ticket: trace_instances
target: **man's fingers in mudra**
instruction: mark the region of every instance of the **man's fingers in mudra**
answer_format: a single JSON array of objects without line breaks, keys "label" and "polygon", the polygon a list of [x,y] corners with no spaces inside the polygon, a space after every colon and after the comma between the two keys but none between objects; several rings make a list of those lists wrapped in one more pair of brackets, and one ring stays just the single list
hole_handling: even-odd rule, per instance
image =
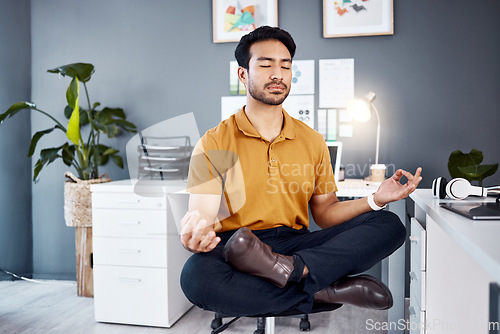
[{"label": "man's fingers in mudra", "polygon": [[186,241],[187,245],[191,250],[198,251],[200,250],[200,243],[203,239],[203,235],[201,231],[198,227],[200,223],[199,215],[194,214],[194,219],[192,222],[192,227],[190,233],[186,233],[185,235],[187,240]]},{"label": "man's fingers in mudra", "polygon": [[219,243],[220,239],[221,238],[217,237],[215,232],[214,231],[210,231],[210,232],[206,234],[199,244],[200,250],[209,251],[213,249]]},{"label": "man's fingers in mudra", "polygon": [[395,181],[399,181],[403,175],[403,171],[402,169],[399,169],[393,174],[392,179],[394,179]]},{"label": "man's fingers in mudra", "polygon": [[404,176],[409,180],[407,182],[408,186],[413,186],[416,188],[422,179],[421,174],[422,167],[418,167],[414,175],[406,171],[403,171]]},{"label": "man's fingers in mudra", "polygon": [[415,176],[408,172],[404,171],[403,170],[403,175],[408,179],[403,189],[404,191],[404,196],[406,197],[410,194],[415,190],[422,179],[421,175],[420,177],[421,172],[421,168],[420,167],[416,169]]},{"label": "man's fingers in mudra", "polygon": [[198,211],[196,210],[194,211],[188,212],[181,220],[181,235],[183,236],[192,232],[196,226],[197,224],[196,216],[199,215]]},{"label": "man's fingers in mudra", "polygon": [[193,228],[192,235],[192,237],[190,238],[197,240],[198,243],[201,242],[202,238],[204,237],[206,233],[204,230],[203,226],[206,226],[206,220],[204,219],[199,219],[199,215],[198,218]]},{"label": "man's fingers in mudra", "polygon": [[206,247],[206,250],[207,252],[213,250],[217,245],[220,242],[220,238],[219,237],[215,237],[217,238],[212,239],[211,243]]},{"label": "man's fingers in mudra", "polygon": [[415,175],[412,181],[417,185],[419,184],[422,179],[421,172],[422,172],[422,168],[420,167],[418,167],[415,173]]}]

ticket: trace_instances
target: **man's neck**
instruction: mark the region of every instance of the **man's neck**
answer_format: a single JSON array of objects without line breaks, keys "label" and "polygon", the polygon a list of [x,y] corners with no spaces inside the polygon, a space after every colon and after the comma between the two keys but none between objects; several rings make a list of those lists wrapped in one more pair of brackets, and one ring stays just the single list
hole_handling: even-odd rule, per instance
[{"label": "man's neck", "polygon": [[245,110],[246,115],[251,123],[260,135],[271,142],[279,135],[283,126],[283,120],[282,105],[268,105],[258,101],[247,99],[247,103]]}]

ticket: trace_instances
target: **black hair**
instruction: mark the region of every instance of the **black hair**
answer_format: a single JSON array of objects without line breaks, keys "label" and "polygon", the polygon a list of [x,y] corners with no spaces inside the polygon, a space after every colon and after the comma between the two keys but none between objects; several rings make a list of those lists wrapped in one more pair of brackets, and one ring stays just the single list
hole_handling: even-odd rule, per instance
[{"label": "black hair", "polygon": [[235,56],[239,66],[248,69],[250,57],[250,48],[255,42],[270,40],[277,40],[284,44],[290,54],[291,58],[293,58],[296,50],[296,45],[291,35],[286,31],[277,27],[261,26],[241,38],[240,41],[235,50]]}]

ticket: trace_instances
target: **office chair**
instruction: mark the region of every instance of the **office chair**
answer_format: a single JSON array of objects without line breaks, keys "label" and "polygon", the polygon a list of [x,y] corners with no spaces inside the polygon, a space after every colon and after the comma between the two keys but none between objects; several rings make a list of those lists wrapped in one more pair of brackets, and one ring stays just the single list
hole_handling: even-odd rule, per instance
[{"label": "office chair", "polygon": [[[254,334],[266,334],[266,324],[267,326],[267,334],[274,334],[274,317],[293,316],[299,315],[301,320],[298,328],[302,331],[310,331],[310,323],[308,319],[308,315],[301,312],[291,310],[293,311],[287,311],[277,314],[266,314],[251,316],[253,318],[257,318],[257,328],[254,332]],[[220,333],[226,329],[243,316],[236,316],[231,320],[226,323],[222,323],[222,319],[228,317],[215,312],[214,318],[211,323],[211,327],[213,330],[210,334],[216,334]],[[318,303],[313,305],[311,313],[316,313],[336,310],[342,306],[342,304],[330,304]]]}]

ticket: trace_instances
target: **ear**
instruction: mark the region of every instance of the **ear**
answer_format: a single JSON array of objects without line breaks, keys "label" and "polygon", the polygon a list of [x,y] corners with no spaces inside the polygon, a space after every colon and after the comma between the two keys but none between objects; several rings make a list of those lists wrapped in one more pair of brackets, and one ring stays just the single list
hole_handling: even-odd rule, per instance
[{"label": "ear", "polygon": [[248,81],[248,70],[240,66],[239,68],[238,66],[238,72],[237,70],[239,80],[246,86]]}]

